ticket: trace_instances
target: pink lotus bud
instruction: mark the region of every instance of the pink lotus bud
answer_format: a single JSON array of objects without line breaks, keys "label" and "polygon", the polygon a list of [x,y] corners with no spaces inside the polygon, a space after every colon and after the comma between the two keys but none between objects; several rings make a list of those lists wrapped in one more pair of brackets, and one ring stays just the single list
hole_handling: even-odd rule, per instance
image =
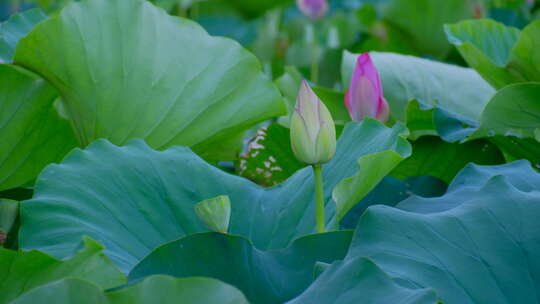
[{"label": "pink lotus bud", "polygon": [[319,19],[325,15],[327,13],[328,9],[328,5],[326,1],[327,0],[297,0],[297,5],[300,11],[305,15],[309,17],[314,20]]},{"label": "pink lotus bud", "polygon": [[383,89],[378,72],[371,59],[369,53],[363,53],[358,57],[356,66],[351,79],[350,86],[345,95],[345,104],[353,121],[359,121],[368,116],[376,119],[382,122],[387,122],[389,115],[389,106],[383,95]]}]

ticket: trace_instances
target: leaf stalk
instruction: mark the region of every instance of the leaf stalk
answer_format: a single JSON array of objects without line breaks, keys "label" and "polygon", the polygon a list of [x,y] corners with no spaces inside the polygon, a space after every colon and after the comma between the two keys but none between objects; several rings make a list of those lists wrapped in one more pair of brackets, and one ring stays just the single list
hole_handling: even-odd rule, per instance
[{"label": "leaf stalk", "polygon": [[316,205],[315,207],[316,223],[316,229],[319,234],[325,231],[325,219],[324,192],[324,188],[322,172],[322,164],[315,164],[317,165],[312,165],[314,173],[315,181],[315,192],[316,197],[315,201]]}]

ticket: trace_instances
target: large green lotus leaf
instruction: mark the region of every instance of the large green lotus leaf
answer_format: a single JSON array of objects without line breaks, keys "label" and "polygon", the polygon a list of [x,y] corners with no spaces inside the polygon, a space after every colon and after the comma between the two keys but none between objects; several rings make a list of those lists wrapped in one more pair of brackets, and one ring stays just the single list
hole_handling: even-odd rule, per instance
[{"label": "large green lotus leaf", "polygon": [[[402,285],[417,288],[433,288],[443,303],[536,303],[540,301],[540,261],[538,257],[540,253],[540,192],[535,190],[530,192],[522,191],[511,184],[504,175],[497,175],[490,179],[485,185],[458,197],[451,195],[442,197],[439,201],[430,203],[452,204],[456,199],[463,203],[445,211],[425,214],[405,211],[385,206],[375,206],[368,209],[361,218],[348,254],[345,261],[360,257],[368,257]],[[466,183],[458,187],[469,187]]]},{"label": "large green lotus leaf", "polygon": [[[404,210],[425,213],[439,212],[451,209],[465,202],[473,200],[477,197],[479,192],[491,178],[500,175],[504,176],[511,185],[521,191],[525,192],[529,192],[540,188],[540,176],[532,167],[528,161],[523,160],[497,166],[484,166],[476,165],[471,163],[458,173],[455,178],[449,186],[446,195],[439,197],[429,198],[418,196],[412,196],[400,202],[397,207]],[[479,195],[484,195],[481,191]]]},{"label": "large green lotus leaf", "polygon": [[[314,231],[315,224],[313,172],[311,168],[307,167],[299,171],[283,183],[272,188],[265,189],[243,178],[228,174],[208,164],[185,147],[174,147],[162,152],[154,151],[138,139],[123,147],[118,147],[105,140],[98,140],[85,150],[73,150],[60,165],[51,165],[44,170],[37,181],[33,199],[22,203],[20,241],[21,249],[39,249],[59,257],[69,256],[83,235],[88,235],[105,244],[107,254],[126,271],[156,247],[184,235],[207,230],[194,214],[193,205],[200,201],[220,195],[228,195],[233,203],[229,232],[246,237],[259,249],[283,248],[296,238]],[[371,118],[361,122],[347,124],[339,140],[335,157],[323,167],[325,186],[324,190],[328,223],[332,223],[335,215],[335,205],[331,200],[332,189],[343,179],[357,174],[356,161],[363,156],[387,150],[402,149],[410,144],[402,137],[403,127],[399,125],[389,128]],[[367,178],[374,186],[380,181]],[[371,172],[364,172],[367,177]]]},{"label": "large green lotus leaf", "polygon": [[148,278],[136,285],[117,291],[106,293],[110,304],[151,304],[155,303],[166,304],[173,304],[181,302],[186,302],[198,304],[211,304],[215,303],[232,304],[248,304],[248,302],[242,293],[234,287],[214,279],[208,278],[175,278],[166,276],[156,275]]},{"label": "large green lotus leaf", "polygon": [[529,162],[524,160],[521,160],[506,164],[495,166],[483,166],[472,164],[468,165],[463,169],[460,172],[449,186],[448,192],[456,190],[468,188],[482,188],[492,178],[498,175],[504,176],[508,182],[521,191],[528,192],[536,190],[540,188],[540,176],[537,171],[535,171]]},{"label": "large green lotus leaf", "polygon": [[298,297],[286,304],[301,304],[322,303],[345,304],[355,303],[372,304],[386,304],[390,303],[411,304],[438,304],[437,297],[432,289],[411,289],[401,286],[395,282],[375,264],[368,259],[361,257],[357,257],[349,260],[336,262],[326,269],[308,289]]},{"label": "large green lotus leaf", "polygon": [[466,165],[471,162],[483,165],[494,165],[504,163],[505,161],[504,157],[497,146],[485,140],[479,140],[463,143],[449,143],[442,140],[438,137],[430,136],[423,136],[412,143],[413,147],[413,155],[401,163],[391,172],[391,175],[400,179],[405,179],[409,177],[429,175],[450,183],[458,172]]},{"label": "large green lotus leaf", "polygon": [[316,262],[331,263],[336,260],[341,260],[347,252],[352,235],[352,231],[336,231],[305,236],[294,241],[291,246],[285,249],[266,251],[257,250],[248,240],[243,237],[216,233],[208,233],[194,234],[166,244],[159,247],[141,261],[131,272],[129,276],[129,280],[136,280],[154,274],[164,274],[176,277],[190,277],[195,276],[212,277],[232,285],[241,290],[252,303],[282,303],[298,295],[308,287],[313,281],[313,269]]},{"label": "large green lotus leaf", "polygon": [[180,303],[207,304],[221,303],[226,304],[249,304],[242,293],[233,287],[213,279],[207,278],[174,278],[166,276],[152,276],[139,283],[139,284],[104,294],[99,288],[89,282],[78,279],[65,279],[40,287],[29,292],[12,302],[14,304],[54,303],[59,304],[153,304],[155,303],[166,304]]},{"label": "large green lotus leaf", "polygon": [[20,39],[28,34],[36,24],[47,18],[47,16],[39,9],[31,9],[11,16],[10,19],[0,24],[0,63],[7,63],[12,61],[14,52],[18,42]]},{"label": "large green lotus leaf", "polygon": [[[143,138],[154,148],[160,149],[179,144],[192,147],[203,155],[217,145],[260,121],[284,114],[286,110],[279,92],[261,71],[258,60],[234,41],[224,38],[210,36],[195,22],[167,15],[165,11],[143,0],[86,0],[69,4],[60,14],[37,25],[28,36],[22,39],[16,49],[15,62],[41,74],[59,90],[76,130],[80,143],[84,146],[99,138],[106,138],[116,144],[123,144],[132,138]],[[222,157],[226,157],[228,151],[221,146]]]},{"label": "large green lotus leaf", "polygon": [[412,45],[418,52],[438,57],[445,57],[451,49],[451,46],[446,39],[443,29],[444,23],[452,23],[473,17],[473,7],[469,1],[465,0],[448,0],[444,1],[434,0],[418,0],[414,1],[404,0],[389,1],[383,12],[385,21],[397,27],[407,34],[408,38],[407,42]]},{"label": "large green lotus leaf", "polygon": [[530,81],[540,81],[540,55],[535,51],[540,45],[540,21],[535,21],[530,24],[521,32],[515,28],[506,26],[493,20],[471,20],[444,26],[449,41],[456,46],[469,65],[474,68],[491,84],[497,88],[501,88],[509,84]]},{"label": "large green lotus leaf", "polygon": [[79,279],[68,278],[61,280],[55,281],[46,285],[36,288],[24,294],[13,301],[9,304],[25,304],[44,303],[67,304],[71,304],[75,303],[80,304],[109,304],[102,290],[90,282]]},{"label": "large green lotus leaf", "polygon": [[9,189],[32,182],[43,168],[50,163],[60,161],[70,149],[76,147],[77,143],[69,122],[58,115],[53,105],[57,95],[56,90],[42,79],[20,68],[9,65],[0,65],[0,186],[0,190]]},{"label": "large green lotus leaf", "polygon": [[[487,103],[495,92],[474,70],[411,56],[388,53],[382,53],[372,52],[371,55],[380,75],[384,90],[385,97],[389,103],[392,118],[401,121],[405,121],[408,103],[412,100],[416,100],[425,106],[434,106],[458,115],[466,119],[477,121]],[[348,87],[356,62],[357,54],[345,52],[343,57],[342,68],[342,78],[344,87]]]},{"label": "large green lotus leaf", "polygon": [[479,129],[472,134],[471,138],[499,135],[510,136],[515,136],[521,138],[535,138],[535,132],[540,129],[540,82],[536,83],[531,83],[510,85],[500,90],[493,98],[486,107],[482,114]]},{"label": "large green lotus leaf", "polygon": [[64,261],[59,260],[39,251],[20,252],[4,249],[0,249],[0,264],[2,271],[2,275],[0,275],[0,293],[3,295],[0,298],[0,303],[8,303],[20,295],[36,287],[65,278],[78,278],[86,280],[95,284],[101,289],[106,289],[118,286],[126,282],[125,277],[102,252],[103,248],[100,244],[90,239],[84,238],[84,248],[78,252],[72,257]]},{"label": "large green lotus leaf", "polygon": [[421,103],[416,100],[412,100],[407,107],[406,122],[411,134],[408,139],[415,140],[420,137],[429,135],[438,136],[445,141],[452,143],[465,140],[470,134],[474,132],[479,125],[479,121],[468,118],[445,109],[436,105],[428,105]]}]

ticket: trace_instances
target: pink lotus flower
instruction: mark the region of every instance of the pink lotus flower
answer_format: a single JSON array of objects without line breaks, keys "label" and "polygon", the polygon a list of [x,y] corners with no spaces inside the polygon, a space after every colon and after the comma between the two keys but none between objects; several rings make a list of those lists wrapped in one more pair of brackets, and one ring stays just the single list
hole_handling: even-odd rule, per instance
[{"label": "pink lotus flower", "polygon": [[352,76],[349,88],[345,95],[345,104],[353,121],[359,121],[366,117],[371,117],[383,122],[387,122],[389,115],[389,106],[383,95],[383,89],[378,72],[371,59],[369,53],[363,53],[358,57],[355,69]]},{"label": "pink lotus flower", "polygon": [[319,19],[325,15],[328,9],[328,5],[326,1],[327,0],[297,0],[297,5],[300,11],[305,15],[309,17],[314,20]]}]

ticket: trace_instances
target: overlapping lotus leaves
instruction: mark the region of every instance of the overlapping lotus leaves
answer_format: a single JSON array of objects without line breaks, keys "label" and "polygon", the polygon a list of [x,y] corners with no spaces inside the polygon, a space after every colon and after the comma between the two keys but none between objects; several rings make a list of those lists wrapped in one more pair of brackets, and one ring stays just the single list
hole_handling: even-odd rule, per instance
[{"label": "overlapping lotus leaves", "polygon": [[[87,0],[67,5],[59,14],[40,23],[18,44],[15,55],[16,63],[40,74],[60,92],[82,147],[99,138],[106,138],[116,144],[123,144],[132,138],[144,138],[153,148],[165,148],[179,144],[192,147],[198,152],[214,157],[232,157],[238,150],[237,142],[240,132],[260,121],[284,114],[286,110],[278,91],[261,71],[258,60],[234,41],[225,38],[211,37],[198,25],[191,21],[170,16],[150,3],[142,0]],[[212,151],[217,145],[220,149]]]},{"label": "overlapping lotus leaves", "polygon": [[[370,52],[371,56],[380,75],[386,98],[390,106],[391,116],[394,120],[405,121],[408,102],[415,100],[426,106],[442,109],[469,120],[477,121],[487,103],[495,91],[473,69],[465,68],[411,56],[388,53]],[[354,67],[357,55],[345,51],[342,66],[342,79],[344,86],[348,86]]]},{"label": "overlapping lotus leaves", "polygon": [[442,180],[446,183],[450,183],[461,169],[469,163],[485,165],[495,165],[505,163],[504,156],[496,145],[486,140],[482,139],[464,143],[452,143],[446,142],[435,136],[424,136],[412,142],[413,150],[413,154],[399,165],[391,172],[391,176],[398,178],[402,180],[410,177],[423,176],[430,176],[438,178]]},{"label": "overlapping lotus leaves", "polygon": [[[523,168],[524,162],[496,168],[468,168],[459,176],[446,195],[440,198],[424,199],[416,205],[436,204],[444,206],[443,212],[425,213],[409,212],[383,206],[370,207],[360,219],[351,247],[345,261],[350,261],[358,257],[368,257],[403,286],[414,288],[433,288],[443,303],[535,303],[540,301],[540,261],[536,258],[540,253],[540,221],[540,194],[537,190],[538,173],[529,171],[535,181],[527,181],[525,176],[515,180],[516,169]],[[462,181],[482,176],[493,178],[480,180],[472,190],[467,191],[469,184]],[[511,176],[500,175],[511,171]]]},{"label": "overlapping lotus leaves", "polygon": [[385,205],[393,207],[412,195],[422,196],[428,198],[442,196],[446,192],[448,185],[444,182],[431,176],[420,176],[408,178],[404,180],[399,180],[391,176],[387,176],[366,196],[352,209],[346,215],[340,222],[340,227],[347,229],[355,229],[359,219],[366,209],[374,205]]},{"label": "overlapping lotus leaves", "polygon": [[[102,254],[103,247],[92,239],[84,238],[84,248],[68,259],[63,261],[54,258],[48,255],[37,251],[21,252],[0,248],[0,267],[2,270],[2,275],[0,279],[0,293],[3,295],[0,298],[0,303],[8,303],[22,294],[39,286],[43,285],[66,278],[75,278],[84,280],[92,284],[96,290],[102,290],[118,286],[126,282],[126,278],[114,265],[107,257]],[[37,301],[33,303],[48,303],[48,301]]]},{"label": "overlapping lotus leaves", "polygon": [[490,179],[499,175],[504,176],[507,182],[520,191],[525,192],[529,192],[540,188],[540,175],[536,172],[528,161],[523,160],[497,166],[481,166],[470,163],[462,169],[449,186],[446,195],[440,197],[428,198],[417,196],[412,196],[400,202],[397,207],[404,210],[421,213],[431,213],[445,211],[453,208],[468,201],[473,201],[480,197],[492,197],[497,195],[487,193],[482,189]]},{"label": "overlapping lotus leaves", "polygon": [[42,169],[51,162],[58,162],[73,148],[77,146],[77,141],[68,121],[60,117],[53,105],[58,95],[55,89],[39,77],[23,69],[10,65],[0,65],[0,190],[4,190],[31,183]]},{"label": "overlapping lotus leaves", "polygon": [[135,285],[118,290],[105,293],[90,282],[71,278],[57,281],[35,289],[29,292],[12,302],[14,304],[54,303],[59,304],[152,304],[156,303],[167,304],[177,303],[181,300],[189,299],[189,303],[206,304],[222,303],[227,304],[249,304],[241,292],[231,286],[213,279],[205,278],[184,278],[180,279],[164,276],[152,276]]},{"label": "overlapping lotus leaves", "polygon": [[[105,251],[124,271],[128,271],[141,259],[157,246],[188,234],[207,230],[194,213],[193,206],[197,202],[220,195],[230,196],[232,211],[228,232],[246,237],[259,249],[284,248],[298,237],[314,232],[314,190],[311,167],[302,169],[282,184],[272,188],[264,189],[243,178],[228,174],[206,163],[187,148],[175,147],[162,152],[152,150],[141,141],[133,141],[123,147],[118,147],[105,140],[99,140],[84,150],[75,150],[59,165],[52,165],[46,168],[36,183],[34,199],[22,203],[22,223],[20,235],[20,246],[25,249],[38,249],[58,257],[69,257],[82,235],[91,236],[105,245]],[[328,223],[335,223],[335,207],[331,200],[332,189],[343,179],[354,175],[358,169],[354,165],[360,157],[387,150],[399,151],[405,158],[410,152],[410,145],[402,138],[404,130],[400,125],[388,128],[376,121],[367,119],[359,123],[349,123],[341,136],[335,158],[324,166],[326,212],[329,216]],[[378,183],[378,179],[366,178],[373,188]],[[358,193],[351,193],[359,202],[362,198]]]},{"label": "overlapping lotus leaves", "polygon": [[535,139],[535,135],[540,126],[540,110],[537,102],[540,89],[540,59],[534,53],[540,43],[539,37],[540,29],[540,22],[536,21],[531,23],[521,31],[515,28],[509,27],[491,20],[475,20],[462,22],[446,26],[446,32],[449,40],[456,45],[465,60],[495,87],[501,89],[490,101],[485,108],[479,121],[480,125],[477,130],[472,129],[456,139],[462,139],[472,133],[471,138],[488,137],[502,149],[512,159],[526,158],[538,165],[540,161],[537,156],[540,149],[540,143]]},{"label": "overlapping lotus leaves", "polygon": [[434,304],[439,303],[436,294],[432,289],[426,288],[412,289],[404,287],[394,281],[375,264],[367,258],[358,257],[349,259],[345,261],[338,261],[329,266],[305,292],[286,304],[299,304],[322,303],[345,304],[355,303],[376,304],[398,303],[403,304]]},{"label": "overlapping lotus leaves", "polygon": [[28,34],[36,24],[47,18],[47,16],[39,9],[32,9],[14,15],[8,20],[0,24],[0,63],[8,63],[12,62],[16,46],[19,40]]},{"label": "overlapping lotus leaves", "polygon": [[[535,140],[531,140],[539,129],[540,113],[536,103],[539,84],[535,82],[516,84],[505,88],[497,92],[473,70],[409,56],[385,53],[372,53],[374,61],[380,73],[385,92],[385,96],[391,105],[391,115],[395,120],[406,121],[414,139],[424,135],[437,135],[446,141],[455,142],[482,138],[486,138],[496,144],[512,159],[527,159],[534,163],[539,164],[536,151],[540,150],[540,144]],[[346,52],[342,65],[342,76],[345,82],[350,78],[356,56]],[[495,46],[487,45],[486,50],[492,50]],[[456,91],[457,86],[460,90]]]},{"label": "overlapping lotus leaves", "polygon": [[[363,1],[320,2],[331,17],[316,23],[298,13],[292,0],[171,1],[164,6],[177,6],[178,14],[197,20],[213,17],[205,25],[225,28],[216,19],[250,26],[235,34],[264,61],[264,74],[259,59],[233,40],[211,36],[195,22],[173,16],[146,0],[73,0],[49,17],[37,9],[19,13],[0,25],[0,244],[16,250],[0,249],[0,304],[68,303],[95,304],[206,303],[243,304],[251,303],[486,304],[540,303],[540,55],[540,20],[533,21],[521,30],[490,20],[461,20],[493,13],[500,6],[530,21],[539,7],[523,0],[508,5],[465,0]],[[328,108],[326,121],[335,120],[338,127],[322,134],[340,135],[332,159],[297,149],[282,148],[290,145],[290,119],[300,83],[311,70],[313,85],[329,86],[312,90]],[[440,59],[448,58],[454,44],[471,69],[407,55],[371,52],[374,68],[360,75],[355,87],[374,87],[375,98],[361,89],[345,99],[357,57],[341,48],[357,50],[390,49]],[[291,160],[295,150],[306,163],[323,163],[325,221],[315,220],[315,188],[312,168]],[[264,138],[259,132],[233,174],[222,170],[238,157],[246,130],[270,126]],[[390,107],[389,127],[365,115],[386,121],[385,99]],[[16,197],[21,190],[34,193],[29,201]],[[258,182],[276,186],[265,188],[241,176],[255,176]],[[340,86],[335,62],[342,60]],[[495,164],[524,159],[494,167],[470,163]],[[346,108],[358,114],[352,123]],[[239,31],[236,26],[218,33]],[[306,3],[298,3],[305,14]],[[355,231],[338,229],[356,226]]]},{"label": "overlapping lotus leaves", "polygon": [[343,230],[305,236],[294,241],[290,247],[284,249],[268,251],[262,251],[255,248],[247,239],[237,236],[215,233],[204,233],[190,235],[159,247],[141,261],[132,271],[129,276],[130,280],[135,280],[156,274],[164,274],[176,277],[186,277],[199,276],[215,278],[232,285],[241,290],[251,303],[282,303],[295,297],[307,288],[313,282],[313,271],[316,262],[330,263],[343,258],[347,252],[352,235],[352,231]]},{"label": "overlapping lotus leaves", "polygon": [[[540,174],[533,170],[528,162],[522,161],[498,166],[482,166],[470,165],[460,172],[445,195],[437,198],[412,197],[396,208],[381,206],[370,207],[361,217],[347,255],[344,260],[335,262],[326,269],[303,294],[289,303],[311,303],[318,300],[336,303],[351,303],[358,300],[367,303],[426,303],[477,303],[536,303],[540,301],[540,263],[536,257],[540,254],[540,223],[536,220],[540,214]],[[410,211],[403,211],[399,207],[406,207]]]},{"label": "overlapping lotus leaves", "polygon": [[506,26],[493,20],[471,20],[461,22],[456,24],[446,25],[445,29],[448,40],[456,46],[468,64],[479,72],[490,84],[499,89],[509,84],[532,81],[540,82],[540,57],[533,52],[540,46],[540,21],[535,21],[531,23],[521,31],[515,28]]},{"label": "overlapping lotus leaves", "polygon": [[540,129],[540,89],[540,82],[536,83],[527,83],[511,85],[500,90],[489,103],[483,112],[480,122],[481,124],[478,130],[470,136],[476,138],[484,136],[492,136],[496,135],[513,136],[520,138],[535,138],[535,132]]}]

